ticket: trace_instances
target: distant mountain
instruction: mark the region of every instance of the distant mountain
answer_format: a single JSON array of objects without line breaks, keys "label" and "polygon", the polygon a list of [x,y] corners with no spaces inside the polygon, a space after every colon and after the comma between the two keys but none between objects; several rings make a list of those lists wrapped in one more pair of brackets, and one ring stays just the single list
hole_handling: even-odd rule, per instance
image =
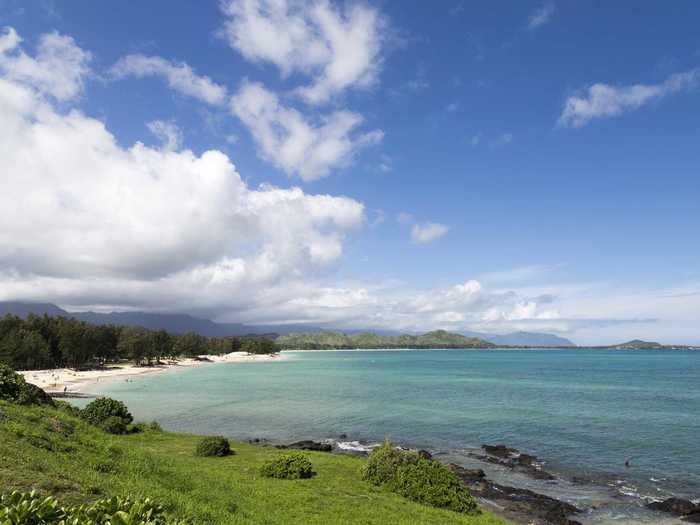
[{"label": "distant mountain", "polygon": [[667,347],[657,342],[650,342],[636,339],[631,341],[616,345],[613,345],[609,348],[620,349],[662,349]]},{"label": "distant mountain", "polygon": [[443,330],[438,330],[419,335],[407,335],[385,336],[374,333],[364,332],[352,334],[332,331],[299,333],[280,336],[276,339],[276,343],[284,349],[298,349],[302,350],[319,349],[372,349],[395,348],[489,348],[496,346],[481,339],[448,332]]},{"label": "distant mountain", "polygon": [[304,324],[284,325],[249,325],[238,323],[219,323],[185,314],[167,313],[129,312],[112,312],[108,313],[90,312],[70,312],[50,303],[16,302],[0,302],[0,317],[10,313],[24,318],[30,314],[70,317],[98,325],[111,324],[119,326],[139,326],[154,330],[163,329],[174,334],[182,334],[188,332],[194,332],[209,337],[222,337],[234,335],[239,335],[285,334],[303,332],[316,332],[324,330],[319,327]]},{"label": "distant mountain", "polygon": [[552,347],[569,347],[576,346],[571,340],[551,334],[527,332],[520,331],[507,334],[492,334],[476,332],[462,332],[465,336],[476,337],[488,341],[496,345],[513,346]]},{"label": "distant mountain", "polygon": [[31,313],[42,315],[70,317],[68,312],[53,304],[49,303],[7,301],[5,302],[0,302],[0,317],[10,314],[16,315],[20,317],[25,318]]}]

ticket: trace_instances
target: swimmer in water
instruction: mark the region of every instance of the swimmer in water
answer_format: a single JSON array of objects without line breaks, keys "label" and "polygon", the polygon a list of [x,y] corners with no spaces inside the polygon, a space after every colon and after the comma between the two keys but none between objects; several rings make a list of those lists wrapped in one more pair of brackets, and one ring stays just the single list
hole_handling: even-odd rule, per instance
[{"label": "swimmer in water", "polygon": [[629,468],[631,465],[631,460],[632,458],[630,457],[625,460],[625,467]]}]

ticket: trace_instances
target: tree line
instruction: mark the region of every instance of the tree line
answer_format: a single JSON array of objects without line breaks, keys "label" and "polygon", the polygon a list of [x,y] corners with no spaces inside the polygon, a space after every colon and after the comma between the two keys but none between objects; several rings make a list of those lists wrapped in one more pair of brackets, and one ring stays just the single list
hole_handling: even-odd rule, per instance
[{"label": "tree line", "polygon": [[83,368],[101,366],[107,363],[129,360],[139,365],[151,365],[165,359],[206,355],[223,355],[231,352],[242,351],[254,354],[266,354],[278,352],[277,346],[271,338],[252,336],[211,338],[192,332],[179,335],[169,333],[164,330],[149,330],[141,327],[106,325],[96,325],[70,318],[30,314],[26,319],[9,314],[0,319],[0,361],[17,370],[59,368]]}]

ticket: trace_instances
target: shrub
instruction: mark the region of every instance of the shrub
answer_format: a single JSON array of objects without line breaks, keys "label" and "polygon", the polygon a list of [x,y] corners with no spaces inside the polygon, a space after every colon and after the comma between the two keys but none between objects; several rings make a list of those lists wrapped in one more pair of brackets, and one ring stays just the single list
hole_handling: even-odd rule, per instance
[{"label": "shrub", "polygon": [[128,428],[127,424],[123,418],[116,416],[110,416],[99,424],[99,428],[110,434],[122,435],[128,433]]},{"label": "shrub", "polygon": [[391,490],[409,499],[423,504],[464,513],[479,513],[477,504],[462,481],[446,466],[438,462],[423,458],[417,453],[398,449],[388,440],[371,452],[367,462],[363,467],[362,478],[376,485],[385,485]]},{"label": "shrub", "polygon": [[30,404],[41,404],[54,405],[53,401],[49,395],[37,386],[27,383],[22,375],[17,373],[7,365],[0,363],[0,399],[14,403],[29,405]]},{"label": "shrub", "polygon": [[230,448],[230,444],[228,440],[221,436],[216,436],[212,437],[205,437],[199,442],[196,448],[195,455],[198,456],[209,457],[213,456],[220,457],[226,456],[232,454],[233,452]]},{"label": "shrub", "polygon": [[287,453],[267,462],[261,467],[261,474],[266,477],[282,479],[304,479],[311,478],[314,474],[312,465],[309,459],[304,455],[300,453]]},{"label": "shrub", "polygon": [[112,417],[116,417],[122,419],[125,425],[131,423],[133,419],[125,404],[120,401],[104,397],[96,399],[88,404],[80,413],[81,418],[93,425],[98,426]]},{"label": "shrub", "polygon": [[436,461],[420,459],[416,462],[404,464],[398,467],[396,478],[392,487],[395,492],[411,500],[430,506],[447,509],[463,513],[477,513],[478,509],[476,501],[470,494],[464,483],[446,466]]},{"label": "shrub", "polygon": [[376,485],[389,484],[395,483],[396,479],[398,468],[404,465],[418,463],[419,457],[417,453],[397,449],[392,443],[387,440],[380,446],[373,449],[369,456],[368,460],[362,470],[362,475],[363,479]]},{"label": "shrub", "polygon": [[56,408],[69,415],[76,417],[80,417],[81,412],[79,408],[66,401],[62,400],[55,400],[54,403]]}]

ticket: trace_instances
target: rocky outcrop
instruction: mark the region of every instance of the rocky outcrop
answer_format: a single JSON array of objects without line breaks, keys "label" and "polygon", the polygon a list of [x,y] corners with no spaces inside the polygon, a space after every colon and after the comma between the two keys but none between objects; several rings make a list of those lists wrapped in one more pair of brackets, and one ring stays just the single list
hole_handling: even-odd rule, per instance
[{"label": "rocky outcrop", "polygon": [[333,449],[332,444],[316,442],[309,440],[303,440],[286,445],[280,445],[276,448],[285,449],[292,449],[312,451],[325,452],[331,452]]},{"label": "rocky outcrop", "polygon": [[498,507],[499,513],[516,522],[537,525],[576,525],[580,522],[569,519],[570,515],[581,512],[573,505],[527,489],[522,489],[501,485],[486,479],[484,471],[480,469],[466,469],[454,464],[449,464],[451,469],[469,488],[472,495]]},{"label": "rocky outcrop", "polygon": [[686,499],[672,497],[665,500],[657,502],[653,502],[646,505],[649,509],[681,516],[684,521],[692,523],[700,523],[700,505],[696,504]]},{"label": "rocky outcrop", "polygon": [[500,465],[526,475],[534,479],[548,481],[557,479],[553,475],[542,469],[541,464],[536,456],[523,453],[516,449],[500,444],[498,445],[482,445],[482,449],[487,453],[485,455],[470,453],[469,456],[484,462]]}]

